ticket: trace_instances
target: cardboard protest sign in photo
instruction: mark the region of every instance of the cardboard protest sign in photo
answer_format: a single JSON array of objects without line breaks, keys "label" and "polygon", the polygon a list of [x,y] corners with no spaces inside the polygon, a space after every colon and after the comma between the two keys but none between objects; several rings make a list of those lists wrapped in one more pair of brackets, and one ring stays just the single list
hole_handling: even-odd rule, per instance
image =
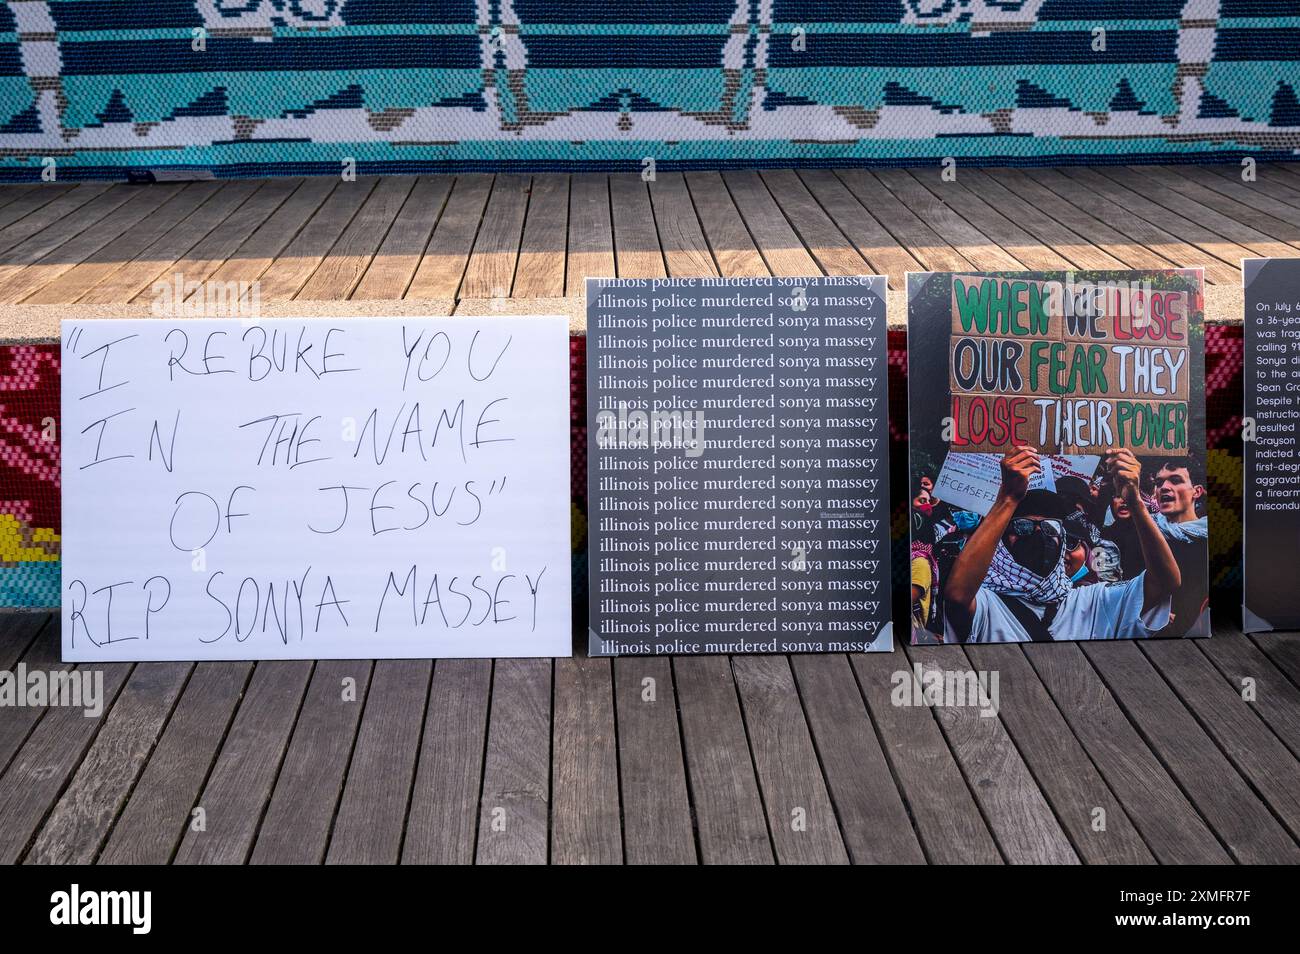
[{"label": "cardboard protest sign in photo", "polygon": [[1243,507],[1243,629],[1247,632],[1300,629],[1300,587],[1296,587],[1295,549],[1300,537],[1300,360],[1300,260],[1296,259],[1245,259],[1242,264],[1244,289],[1243,455],[1244,459]]},{"label": "cardboard protest sign in photo", "polygon": [[62,323],[63,527],[62,636],[65,661],[333,658],[568,656],[571,652],[568,336],[565,319],[492,317],[271,320],[103,320]]},{"label": "cardboard protest sign in photo", "polygon": [[887,451],[888,435],[884,279],[875,275],[827,278],[587,280],[588,344],[589,651],[593,655],[833,652],[891,650]]},{"label": "cardboard protest sign in photo", "polygon": [[908,323],[912,637],[914,643],[1040,641],[1209,635],[1205,444],[1203,290],[1200,270],[1052,273],[915,273],[908,276]]}]

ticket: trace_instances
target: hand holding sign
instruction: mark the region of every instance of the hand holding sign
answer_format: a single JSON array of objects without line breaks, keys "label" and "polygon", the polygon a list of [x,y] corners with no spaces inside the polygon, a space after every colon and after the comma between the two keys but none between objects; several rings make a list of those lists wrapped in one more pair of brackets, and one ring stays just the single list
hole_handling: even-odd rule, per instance
[{"label": "hand holding sign", "polygon": [[1117,492],[1132,509],[1141,506],[1140,493],[1141,465],[1130,449],[1125,448],[1108,450],[1103,456],[1102,469],[1110,477]]},{"label": "hand holding sign", "polygon": [[1041,471],[1040,457],[1037,451],[1028,446],[1020,446],[1004,455],[1001,464],[1002,482],[1000,494],[1006,498],[1017,503],[1023,499],[1028,491],[1032,477]]}]

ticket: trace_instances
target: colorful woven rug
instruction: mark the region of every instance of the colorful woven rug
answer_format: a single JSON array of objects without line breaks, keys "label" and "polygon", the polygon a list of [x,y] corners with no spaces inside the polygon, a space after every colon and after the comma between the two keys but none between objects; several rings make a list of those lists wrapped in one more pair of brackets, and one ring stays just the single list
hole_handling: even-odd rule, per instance
[{"label": "colorful woven rug", "polygon": [[867,0],[342,0],[8,0],[0,6],[0,179],[115,177],[186,168],[228,176],[479,170],[621,169],[889,164],[1119,162],[1292,157],[1300,150],[1300,14],[1293,0]]}]

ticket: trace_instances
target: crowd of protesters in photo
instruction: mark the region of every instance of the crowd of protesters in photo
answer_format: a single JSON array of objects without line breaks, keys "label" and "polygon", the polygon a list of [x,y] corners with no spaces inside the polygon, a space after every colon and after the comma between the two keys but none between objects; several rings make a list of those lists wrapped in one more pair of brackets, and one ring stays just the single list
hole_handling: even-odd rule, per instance
[{"label": "crowd of protesters in photo", "polygon": [[1128,449],[1106,452],[1092,480],[1076,476],[1056,477],[1053,490],[1030,487],[1042,467],[1037,450],[1019,446],[1000,458],[1001,484],[987,515],[956,508],[938,498],[932,474],[922,474],[913,490],[911,561],[912,624],[922,642],[999,642],[1192,636],[1209,635],[1208,592],[1208,536],[1204,479],[1191,459],[1170,457],[1137,459]]}]

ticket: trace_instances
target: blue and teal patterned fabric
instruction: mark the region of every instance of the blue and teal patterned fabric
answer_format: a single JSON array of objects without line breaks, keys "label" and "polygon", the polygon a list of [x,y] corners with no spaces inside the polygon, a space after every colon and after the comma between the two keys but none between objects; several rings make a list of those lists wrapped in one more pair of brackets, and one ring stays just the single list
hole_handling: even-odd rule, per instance
[{"label": "blue and teal patterned fabric", "polygon": [[984,163],[1287,158],[1300,151],[1300,2],[1293,0],[507,0],[5,0],[0,6],[0,178],[33,179],[52,161],[60,177],[122,176],[132,169],[199,168],[221,175],[335,173],[349,160],[362,172],[486,169],[639,169],[649,157],[661,168],[930,163],[947,157]]}]

